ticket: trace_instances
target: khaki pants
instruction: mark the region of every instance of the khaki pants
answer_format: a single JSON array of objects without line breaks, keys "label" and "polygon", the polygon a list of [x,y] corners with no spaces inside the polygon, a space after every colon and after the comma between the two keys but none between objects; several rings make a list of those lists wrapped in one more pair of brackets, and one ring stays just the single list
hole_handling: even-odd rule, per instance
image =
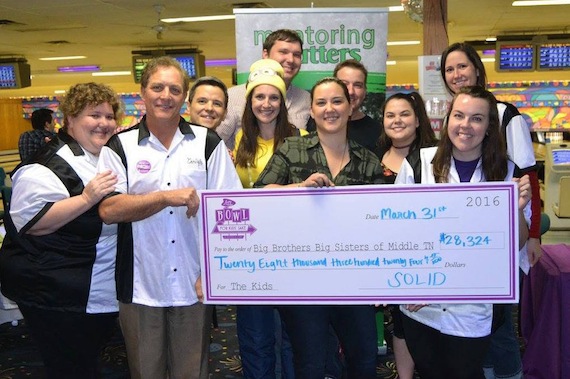
[{"label": "khaki pants", "polygon": [[200,302],[190,306],[170,307],[151,307],[142,305],[120,303],[119,318],[125,341],[131,379],[208,379],[208,358],[212,309]]}]

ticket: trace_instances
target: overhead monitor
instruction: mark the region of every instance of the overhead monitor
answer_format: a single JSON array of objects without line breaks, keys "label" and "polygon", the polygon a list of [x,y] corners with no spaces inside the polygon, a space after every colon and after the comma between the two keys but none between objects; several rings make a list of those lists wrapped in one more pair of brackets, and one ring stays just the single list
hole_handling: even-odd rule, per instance
[{"label": "overhead monitor", "polygon": [[497,71],[531,71],[535,70],[535,45],[530,41],[500,41],[502,42],[497,42],[495,63]]},{"label": "overhead monitor", "polygon": [[31,86],[30,71],[30,65],[23,61],[0,61],[0,89],[16,89],[23,88]]},{"label": "overhead monitor", "polygon": [[566,70],[570,69],[570,41],[562,42],[557,41],[555,42],[548,42],[542,43],[538,46],[537,51],[538,56],[537,59],[537,70]]},{"label": "overhead monitor", "polygon": [[[176,59],[192,80],[194,80],[205,75],[205,57],[202,55],[197,53],[179,54],[167,54],[166,55]],[[143,70],[148,62],[157,56],[151,55],[133,55],[133,74],[136,83],[140,83]]]}]

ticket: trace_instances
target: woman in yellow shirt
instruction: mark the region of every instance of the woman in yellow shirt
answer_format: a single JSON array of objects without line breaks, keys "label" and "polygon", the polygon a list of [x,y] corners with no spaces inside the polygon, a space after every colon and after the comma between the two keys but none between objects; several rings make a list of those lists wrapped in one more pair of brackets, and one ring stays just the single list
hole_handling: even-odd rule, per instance
[{"label": "woman in yellow shirt", "polygon": [[[300,131],[289,123],[287,109],[285,104],[286,86],[283,79],[284,73],[282,66],[272,59],[262,59],[252,64],[246,88],[246,104],[242,118],[242,127],[236,135],[234,154],[236,169],[244,188],[251,188],[275,151],[283,142],[286,137],[301,135]],[[281,339],[281,379],[294,379],[294,373],[291,346],[275,307],[268,305],[243,305],[237,307],[237,331],[244,378],[256,379],[275,378],[276,351],[275,346],[276,325],[280,325]]]},{"label": "woman in yellow shirt", "polygon": [[259,175],[263,170],[274,152],[286,137],[300,135],[300,131],[288,121],[288,115],[285,103],[286,93],[286,86],[283,80],[283,69],[279,63],[271,59],[262,59],[252,64],[246,88],[246,105],[242,119],[242,127],[236,135],[234,154],[237,171],[239,175],[244,188],[251,188]]}]

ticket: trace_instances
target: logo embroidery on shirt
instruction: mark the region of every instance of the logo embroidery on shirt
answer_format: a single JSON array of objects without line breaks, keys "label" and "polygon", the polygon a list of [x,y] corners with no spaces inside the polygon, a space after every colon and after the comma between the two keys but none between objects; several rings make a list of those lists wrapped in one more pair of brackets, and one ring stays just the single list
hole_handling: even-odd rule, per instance
[{"label": "logo embroidery on shirt", "polygon": [[197,166],[201,168],[203,167],[203,163],[202,159],[198,158],[187,157],[187,164],[190,165]]}]

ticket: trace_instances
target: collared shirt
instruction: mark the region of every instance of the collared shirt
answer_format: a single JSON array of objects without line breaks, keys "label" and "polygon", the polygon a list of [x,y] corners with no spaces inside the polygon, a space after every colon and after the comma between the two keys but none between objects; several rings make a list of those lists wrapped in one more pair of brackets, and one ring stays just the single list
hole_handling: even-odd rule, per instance
[{"label": "collared shirt", "polygon": [[22,133],[20,136],[18,145],[20,158],[23,161],[32,156],[43,146],[46,144],[45,138],[47,137],[51,139],[56,135],[52,132],[45,130],[41,130],[35,129]]},{"label": "collared shirt", "polygon": [[[226,117],[216,129],[216,131],[230,149],[233,150],[235,146],[235,138],[237,131],[241,129],[241,122],[246,103],[246,86],[244,84],[228,88],[228,104]],[[287,90],[286,105],[289,121],[299,129],[305,129],[310,113],[310,108],[311,102],[309,93],[303,89],[290,85]]]},{"label": "collared shirt", "polygon": [[316,172],[325,173],[337,186],[348,185],[379,184],[385,183],[380,162],[376,155],[352,140],[348,140],[350,161],[346,165],[333,180],[332,175],[329,169],[324,151],[320,143],[317,133],[313,132],[304,137],[288,137],[274,154],[256,182],[254,187],[262,187],[269,184],[278,184],[285,185],[293,183],[300,183]]},{"label": "collared shirt", "polygon": [[[415,312],[411,312],[401,306],[402,313],[419,322],[438,330],[442,333],[455,336],[476,338],[490,335],[492,323],[492,304],[430,304]],[[421,169],[421,184],[435,184],[432,161],[438,147],[420,149]],[[414,172],[407,160],[405,160],[396,179],[396,184],[414,183]],[[471,178],[470,183],[486,182],[482,169],[482,163],[480,159]],[[448,180],[449,183],[460,183],[460,179],[456,169],[454,160],[452,158]],[[512,180],[515,166],[513,162],[508,161],[508,173],[504,181]],[[527,224],[530,224],[530,201],[524,209],[524,213]],[[526,256],[526,244],[520,251],[521,256]]]},{"label": "collared shirt", "polygon": [[[497,105],[500,119],[502,124],[506,122],[505,133],[507,148],[509,159],[513,161],[516,165],[524,171],[527,168],[534,167],[536,163],[529,126],[523,117],[513,105],[500,102]],[[511,107],[510,111],[506,113],[507,107]],[[503,119],[508,116],[511,119]]]},{"label": "collared shirt", "polygon": [[[241,184],[225,145],[215,133],[207,128],[188,123],[181,118],[169,148],[164,147],[157,137],[148,130],[145,119],[134,127],[112,137],[101,152],[98,167],[100,171],[109,169],[118,175],[116,193],[137,195],[153,192],[193,187],[197,189],[242,189]],[[197,217],[187,218],[186,207],[167,207],[145,219],[120,225],[117,262],[117,280],[119,301],[159,307],[192,305],[198,301],[194,287],[200,272],[198,221]]]},{"label": "collared shirt", "polygon": [[28,242],[25,246],[27,257],[12,256],[7,265],[15,265],[18,271],[13,275],[22,279],[22,283],[12,283],[18,302],[47,309],[87,313],[106,313],[118,311],[115,284],[115,265],[117,234],[117,225],[105,225],[99,217],[97,205],[61,227],[55,232],[40,236],[25,234],[56,202],[75,196],[80,196],[84,188],[96,175],[97,157],[84,150],[71,136],[62,130],[50,145],[14,171],[10,215],[21,238]]}]

